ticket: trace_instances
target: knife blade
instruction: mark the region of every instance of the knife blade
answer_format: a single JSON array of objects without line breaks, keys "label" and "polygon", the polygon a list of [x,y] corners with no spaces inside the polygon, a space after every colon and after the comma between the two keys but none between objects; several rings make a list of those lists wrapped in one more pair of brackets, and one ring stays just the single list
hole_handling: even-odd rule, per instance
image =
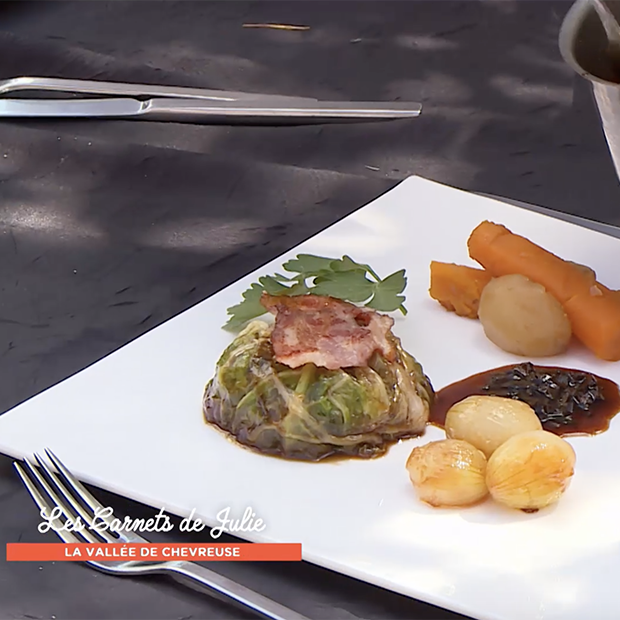
[{"label": "knife blade", "polygon": [[302,101],[280,102],[276,105],[262,101],[208,101],[192,99],[155,98],[144,101],[130,98],[82,99],[0,99],[0,119],[66,118],[84,118],[168,121],[186,123],[251,123],[268,124],[297,123],[322,123],[332,121],[366,121],[411,118],[420,115],[422,107],[419,103],[394,102],[334,102]]}]

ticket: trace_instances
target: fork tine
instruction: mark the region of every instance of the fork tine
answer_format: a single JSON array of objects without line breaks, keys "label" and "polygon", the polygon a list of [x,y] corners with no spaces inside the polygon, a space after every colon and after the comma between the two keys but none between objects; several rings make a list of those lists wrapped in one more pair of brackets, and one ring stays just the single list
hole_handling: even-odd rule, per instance
[{"label": "fork tine", "polygon": [[[32,498],[41,510],[51,511],[51,507],[46,501],[24,469],[18,463],[14,463],[15,469],[22,480]],[[55,532],[65,543],[78,543],[82,542],[72,533],[61,529],[63,524],[58,518],[52,520]],[[40,476],[28,461],[24,459],[24,463],[36,480],[40,482]]]},{"label": "fork tine", "polygon": [[[54,505],[61,509],[62,512],[67,520],[75,521],[75,518],[63,500],[50,485],[46,479],[27,458],[24,462],[29,472],[38,482]],[[90,531],[85,528],[76,533],[88,543],[95,543],[100,542]],[[44,471],[45,467],[42,463],[40,458],[35,453],[34,457]]]},{"label": "fork tine", "polygon": [[[50,483],[54,487],[52,491],[55,495],[52,499],[58,502],[58,498],[62,502],[67,502],[61,508],[67,507],[67,503],[73,511],[92,529],[95,515],[87,512],[69,490],[58,480],[59,476],[50,469],[45,461],[36,453],[34,457],[42,470],[46,473]],[[106,530],[93,533],[89,536],[95,539],[99,536],[106,542],[118,542],[118,539],[113,536]]]},{"label": "fork tine", "polygon": [[[65,485],[68,485],[79,498],[95,513],[104,508],[100,502],[92,496],[89,492],[77,479],[52,451],[46,448],[45,451],[49,459],[57,470],[57,475],[61,478]],[[147,542],[141,535],[131,530],[126,531],[124,527],[119,528],[118,519],[113,518],[105,514],[97,514],[98,520],[104,522],[108,527],[105,531],[108,536],[114,537],[108,542],[124,542],[143,543]]]},{"label": "fork tine", "polygon": [[[71,487],[76,495],[95,513],[103,508],[102,504],[91,495],[52,451],[46,448],[45,452],[57,471],[62,480]],[[97,517],[109,526],[112,524],[112,519],[104,515],[101,515]]]}]

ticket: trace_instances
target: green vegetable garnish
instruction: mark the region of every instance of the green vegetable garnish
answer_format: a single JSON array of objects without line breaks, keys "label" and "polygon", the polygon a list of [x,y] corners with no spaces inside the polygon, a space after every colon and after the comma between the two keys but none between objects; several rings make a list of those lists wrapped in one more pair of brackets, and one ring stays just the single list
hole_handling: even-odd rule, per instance
[{"label": "green vegetable garnish", "polygon": [[396,272],[382,280],[369,265],[358,263],[345,254],[340,260],[306,254],[300,254],[283,264],[283,268],[286,272],[296,275],[287,276],[280,274],[262,277],[243,293],[243,301],[227,309],[227,313],[230,317],[224,328],[231,331],[237,331],[248,322],[263,315],[267,312],[260,302],[261,295],[265,291],[273,296],[286,295],[293,296],[309,294],[329,296],[353,303],[361,304],[378,311],[387,312],[398,310],[406,316],[407,311],[404,305],[405,298],[402,294],[407,283],[404,269]]}]

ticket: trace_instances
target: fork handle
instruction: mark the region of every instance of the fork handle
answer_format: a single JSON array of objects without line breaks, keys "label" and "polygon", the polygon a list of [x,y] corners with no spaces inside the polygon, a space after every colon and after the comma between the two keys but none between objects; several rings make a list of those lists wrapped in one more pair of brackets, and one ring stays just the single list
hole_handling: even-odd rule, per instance
[{"label": "fork handle", "polygon": [[174,579],[185,585],[202,592],[206,591],[211,595],[215,594],[246,609],[252,610],[261,617],[271,620],[310,620],[310,619],[272,600],[203,566],[192,562],[179,561],[169,563],[166,568]]}]

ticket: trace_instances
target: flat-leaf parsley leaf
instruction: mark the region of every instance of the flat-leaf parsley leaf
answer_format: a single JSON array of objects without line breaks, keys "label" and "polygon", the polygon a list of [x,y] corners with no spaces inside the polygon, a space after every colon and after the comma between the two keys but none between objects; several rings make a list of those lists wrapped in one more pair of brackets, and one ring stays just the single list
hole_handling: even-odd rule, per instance
[{"label": "flat-leaf parsley leaf", "polygon": [[271,276],[263,276],[242,294],[242,302],[227,309],[229,319],[224,328],[231,331],[237,331],[248,322],[263,315],[267,312],[260,302],[263,291],[275,296],[286,295],[292,296],[310,294],[329,296],[353,303],[362,304],[377,311],[388,312],[399,310],[406,315],[405,298],[402,294],[406,287],[407,281],[404,269],[396,272],[382,280],[369,265],[358,263],[345,254],[340,260],[306,254],[300,254],[283,264],[283,269],[293,275],[287,276],[278,273]]}]

